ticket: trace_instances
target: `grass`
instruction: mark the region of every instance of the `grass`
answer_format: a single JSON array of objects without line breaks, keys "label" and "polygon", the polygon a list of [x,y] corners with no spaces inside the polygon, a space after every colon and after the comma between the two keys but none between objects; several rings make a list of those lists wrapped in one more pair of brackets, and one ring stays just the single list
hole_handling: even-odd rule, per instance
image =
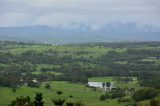
[{"label": "grass", "polygon": [[36,66],[36,70],[40,71],[41,68],[59,68],[61,66],[50,64],[37,64]]},{"label": "grass", "polygon": [[121,64],[124,65],[129,63],[126,61],[118,61],[113,63],[117,64]]},{"label": "grass", "polygon": [[141,61],[151,62],[155,62],[156,64],[160,64],[160,59],[142,59]]},{"label": "grass", "polygon": [[[60,75],[64,74],[63,73],[51,71],[47,71],[47,73],[53,74],[57,76]],[[42,74],[42,72],[40,71],[34,71],[36,72],[32,72],[32,74],[37,75]]]},{"label": "grass", "polygon": [[[150,100],[146,100],[138,102],[138,106],[150,106]],[[160,96],[159,96],[155,98],[154,99],[158,101],[158,106],[160,106]]]},{"label": "grass", "polygon": [[57,97],[56,92],[59,88],[65,93],[62,96],[67,99],[69,95],[73,95],[76,100],[80,100],[84,101],[85,105],[86,106],[124,106],[124,104],[118,104],[116,99],[112,100],[108,101],[110,102],[103,101],[99,101],[99,98],[102,93],[101,92],[97,92],[91,91],[91,89],[85,87],[84,85],[80,84],[76,84],[67,82],[59,81],[52,81],[54,82],[50,82],[51,88],[52,89],[48,90],[44,88],[45,84],[46,83],[41,83],[43,84],[39,87],[41,88],[34,88],[24,87],[18,88],[16,92],[12,92],[12,89],[4,87],[1,87],[0,90],[0,106],[7,106],[7,104],[8,104],[18,96],[29,96],[34,100],[35,93],[38,92],[42,92],[43,94],[45,106],[53,106],[53,104],[51,100],[52,98],[56,98]]},{"label": "grass", "polygon": [[114,80],[114,78],[112,77],[92,77],[94,78],[89,78],[89,81],[92,82],[113,82]]},{"label": "grass", "polygon": [[[36,71],[32,72],[32,74],[37,75],[42,74],[42,72],[40,70],[43,68],[59,68],[61,66],[50,64],[36,64]],[[57,75],[62,75],[63,73],[52,71],[47,71],[47,73],[49,73]]]},{"label": "grass", "polygon": [[[94,58],[98,57],[107,53],[109,52],[107,51],[111,51],[113,50],[119,52],[127,51],[124,49],[116,49],[108,48],[100,46],[85,47],[77,46],[70,46],[66,45],[60,46],[52,46],[42,45],[44,46],[40,45],[31,45],[33,46],[18,47],[9,49],[9,50],[12,54],[17,55],[31,50],[39,52],[43,52],[49,50],[53,50],[58,52],[58,56],[71,55],[73,55],[73,57],[78,58],[82,57],[83,56],[85,58],[90,58],[92,56]],[[75,55],[76,52],[80,52],[78,51],[84,51],[89,53],[85,54]]]}]

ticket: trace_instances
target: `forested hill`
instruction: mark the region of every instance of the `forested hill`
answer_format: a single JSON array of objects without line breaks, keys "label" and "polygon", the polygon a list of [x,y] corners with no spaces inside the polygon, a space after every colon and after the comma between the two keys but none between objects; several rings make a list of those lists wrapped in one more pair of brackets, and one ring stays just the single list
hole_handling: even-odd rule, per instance
[{"label": "forested hill", "polygon": [[133,24],[121,24],[111,25],[109,24],[102,28],[95,30],[94,30],[89,27],[84,25],[80,25],[79,27],[75,28],[62,28],[58,27],[40,26],[33,26],[13,27],[0,27],[0,39],[3,40],[21,41],[30,42],[38,42],[42,43],[59,44],[75,43],[98,42],[102,42],[121,41],[159,41],[160,39],[160,30],[152,26],[145,26],[140,28]]}]

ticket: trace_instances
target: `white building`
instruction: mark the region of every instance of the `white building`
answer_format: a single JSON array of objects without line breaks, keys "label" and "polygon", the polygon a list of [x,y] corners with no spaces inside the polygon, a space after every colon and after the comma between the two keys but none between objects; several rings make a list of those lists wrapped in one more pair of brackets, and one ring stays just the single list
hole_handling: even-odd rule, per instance
[{"label": "white building", "polygon": [[88,86],[92,87],[101,88],[103,92],[104,91],[109,91],[113,89],[114,88],[116,88],[116,86],[115,82],[88,82]]}]

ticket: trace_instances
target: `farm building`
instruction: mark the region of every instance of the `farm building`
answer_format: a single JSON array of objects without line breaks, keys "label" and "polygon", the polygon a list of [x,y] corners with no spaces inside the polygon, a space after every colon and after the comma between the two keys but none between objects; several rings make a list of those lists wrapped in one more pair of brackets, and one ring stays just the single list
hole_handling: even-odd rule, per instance
[{"label": "farm building", "polygon": [[116,86],[115,82],[88,82],[88,86],[91,87],[99,88],[103,90],[101,91],[109,91],[113,89],[114,88],[116,88]]}]

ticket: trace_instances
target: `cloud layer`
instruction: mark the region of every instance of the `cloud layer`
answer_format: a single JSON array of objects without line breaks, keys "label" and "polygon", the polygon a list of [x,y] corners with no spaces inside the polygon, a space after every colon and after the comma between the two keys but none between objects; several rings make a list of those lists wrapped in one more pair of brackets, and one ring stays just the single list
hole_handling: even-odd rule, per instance
[{"label": "cloud layer", "polygon": [[149,25],[160,26],[160,0],[0,0],[0,26],[17,26],[38,25],[46,25],[55,26],[66,27],[70,27],[83,24],[89,26],[94,29],[102,27],[106,24],[111,23],[135,23],[139,25]]}]

